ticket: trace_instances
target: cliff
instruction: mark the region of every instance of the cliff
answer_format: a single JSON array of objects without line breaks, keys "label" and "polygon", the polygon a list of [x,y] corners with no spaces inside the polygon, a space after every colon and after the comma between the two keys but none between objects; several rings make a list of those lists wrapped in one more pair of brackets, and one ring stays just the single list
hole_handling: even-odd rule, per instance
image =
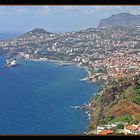
[{"label": "cliff", "polygon": [[89,108],[90,116],[90,124],[88,130],[88,132],[94,130],[98,124],[102,124],[107,118],[114,118],[120,116],[128,115],[132,116],[133,120],[131,120],[131,123],[135,121],[140,121],[140,117],[137,117],[140,112],[140,75],[134,75],[136,76],[129,77],[125,79],[121,79],[118,81],[111,81],[104,87],[102,91],[101,91],[95,96],[91,100]]}]

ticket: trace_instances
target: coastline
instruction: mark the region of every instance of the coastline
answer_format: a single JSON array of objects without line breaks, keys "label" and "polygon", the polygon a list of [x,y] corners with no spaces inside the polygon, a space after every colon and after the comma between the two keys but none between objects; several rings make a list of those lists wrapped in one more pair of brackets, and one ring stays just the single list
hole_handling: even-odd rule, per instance
[{"label": "coastline", "polygon": [[[82,71],[83,69],[86,73],[86,76],[78,80],[82,81],[86,81],[90,83],[97,83],[97,81],[95,82],[90,81],[88,78],[89,77],[88,70],[84,67],[86,66],[79,65],[78,63],[67,61],[57,60],[43,59],[36,59],[28,58],[30,59],[22,58],[20,59],[32,61],[45,62],[51,62],[55,64],[55,65],[62,66],[71,66],[69,65],[74,66],[81,69]],[[18,57],[17,58],[18,60]]]},{"label": "coastline", "polygon": [[[32,79],[36,82],[38,81],[37,78],[41,76],[35,76],[33,71],[35,67],[42,66],[40,67],[43,71],[42,70],[41,72],[47,72],[47,70],[53,73],[54,72],[55,72],[59,75],[63,74],[65,71],[67,76],[71,78],[71,76],[73,73],[73,71],[76,75],[76,77],[74,76],[72,76],[74,80],[74,84],[70,85],[70,87],[73,89],[67,92],[69,93],[64,92],[66,93],[62,94],[64,95],[64,99],[66,96],[66,99],[70,99],[68,102],[68,104],[66,100],[61,104],[65,104],[65,101],[66,101],[66,106],[64,106],[64,109],[66,109],[66,112],[71,113],[68,118],[72,118],[67,120],[67,113],[61,108],[60,107],[60,111],[63,110],[65,116],[63,121],[70,122],[70,125],[66,126],[64,125],[63,129],[67,128],[72,127],[75,129],[69,132],[72,133],[77,133],[84,134],[84,132],[86,129],[88,123],[87,118],[87,114],[85,114],[85,111],[74,109],[69,108],[72,106],[79,105],[81,106],[89,100],[92,95],[92,91],[96,91],[93,89],[96,89],[96,84],[95,86],[87,83],[85,82],[80,82],[78,79],[85,76],[86,73],[79,69],[79,68],[68,66],[69,67],[62,66],[58,66],[59,68],[58,69],[56,65],[54,70],[54,64],[41,62],[35,62],[21,59],[17,59],[17,62],[21,64],[15,68],[13,67],[12,69],[6,68],[2,70],[5,74],[3,77],[11,75],[12,79],[14,79],[15,76],[19,76],[19,74],[25,74],[25,76],[26,78],[27,73],[34,75],[36,80]],[[56,104],[60,101],[59,100],[63,102],[63,97],[60,95],[59,97],[59,91],[56,88],[56,97],[58,97],[58,101]],[[50,76],[47,78],[49,76],[45,73],[45,75],[47,79],[46,80],[50,81],[52,80],[49,80],[51,76]],[[1,64],[5,63],[5,59],[3,56],[2,59]],[[26,84],[27,79],[23,76],[22,75],[20,79],[23,78],[25,79],[25,84]],[[43,96],[39,96],[42,94],[36,94],[40,97],[43,98],[44,94]],[[62,133],[66,131],[69,133],[67,129],[61,132]],[[75,123],[80,123],[75,127],[74,128],[75,125]],[[67,88],[69,87],[69,84],[66,84],[68,85],[64,87]],[[35,69],[39,72],[40,74],[40,69]],[[44,89],[40,93],[42,92],[46,94]],[[30,71],[29,73],[27,72],[24,73],[25,69],[26,71]],[[42,99],[45,101],[42,103],[47,103],[46,100]],[[72,124],[71,123],[71,119],[74,120]],[[54,126],[58,124],[57,123],[56,120]],[[57,72],[57,68],[59,72],[60,70],[60,74]],[[12,74],[14,72],[15,72],[14,78],[13,75]],[[48,128],[47,128],[50,132],[52,130]],[[42,86],[43,82],[39,85]],[[59,78],[57,83],[59,84]],[[63,87],[63,84],[61,84],[61,87]],[[89,89],[89,93],[87,90],[85,89]],[[67,72],[69,70],[70,68],[70,72]],[[38,83],[37,85],[35,84],[35,86],[38,86]],[[19,90],[20,88],[20,86],[18,86]],[[47,106],[50,106],[51,108],[51,104]],[[45,112],[47,112],[50,110],[48,109],[46,110],[49,110]],[[51,121],[48,123],[51,124]],[[64,79],[66,78],[64,75]],[[56,105],[56,109],[57,109],[58,105],[57,107]],[[67,83],[66,81],[64,84]],[[18,84],[20,85],[20,83],[17,83]],[[32,69],[29,68],[33,67],[32,68]],[[47,86],[48,85],[44,86],[47,87]],[[78,85],[79,86],[75,86],[76,85]],[[81,89],[78,88],[82,87],[81,88]],[[72,91],[76,91],[74,92],[72,92]],[[6,73],[8,72],[9,74]],[[69,78],[68,81],[69,83]],[[15,83],[16,85],[16,82],[14,82]],[[34,84],[32,84],[33,85],[34,87]],[[75,89],[73,86],[74,85]],[[80,119],[79,117],[80,115]]]},{"label": "coastline", "polygon": [[84,78],[78,79],[81,81],[86,81],[87,83],[91,83],[96,84],[94,83],[98,84],[98,88],[93,97],[92,95],[89,100],[89,101],[78,107],[74,106],[73,107],[73,108],[83,110],[87,116],[88,126],[87,124],[86,129],[83,133],[86,135],[88,135],[88,129],[90,124],[91,118],[91,110],[92,108],[91,103],[91,99],[99,93],[99,89],[105,84],[98,82],[100,81],[93,82],[88,79],[89,75],[90,77],[89,72],[86,68],[87,67],[81,66],[78,64],[74,62],[64,61],[56,60],[52,60],[44,59],[46,60],[42,59],[30,59],[28,60],[34,61],[47,62],[51,62],[57,65],[64,66],[70,66],[68,65],[74,66],[80,69],[85,71],[86,72],[86,76]]},{"label": "coastline", "polygon": [[[86,77],[90,76],[87,74],[89,74],[87,69],[83,66],[81,66],[78,64],[74,62],[64,61],[57,60],[41,59],[34,59],[28,58],[30,59],[20,58],[21,59],[26,60],[24,61],[28,60],[31,61],[46,62],[51,62],[59,66],[74,66],[81,69],[82,71],[83,69],[86,73],[86,76],[83,78],[78,80],[83,81],[87,81],[85,82],[96,84],[94,83],[98,84],[98,88],[94,95],[94,96],[91,96],[89,101],[80,106],[78,107],[80,108],[76,108],[74,107],[75,109],[79,109],[84,110],[84,111],[87,116],[88,126],[87,124],[86,129],[84,133],[84,134],[88,134],[87,131],[88,127],[90,123],[91,117],[90,111],[91,105],[91,100],[95,95],[96,97],[97,92],[98,94],[99,88],[100,88],[102,84],[99,84],[98,81],[94,82],[91,81]],[[17,58],[18,60],[18,57]]]}]

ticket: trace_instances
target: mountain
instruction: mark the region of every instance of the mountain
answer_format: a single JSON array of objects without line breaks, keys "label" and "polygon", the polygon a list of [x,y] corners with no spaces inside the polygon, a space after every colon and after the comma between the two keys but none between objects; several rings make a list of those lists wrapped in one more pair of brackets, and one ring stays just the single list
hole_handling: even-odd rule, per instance
[{"label": "mountain", "polygon": [[36,28],[32,30],[26,33],[29,34],[42,34],[46,33],[49,34],[49,32],[48,32],[42,28]]},{"label": "mountain", "polygon": [[54,33],[48,32],[42,28],[36,28],[28,32],[25,32],[27,33],[20,35],[22,36],[17,37],[17,39],[26,41],[30,41],[29,40],[33,42],[41,42],[45,41],[46,37],[51,37],[49,36],[54,35]]},{"label": "mountain", "polygon": [[120,14],[115,14],[107,18],[102,19],[99,23],[98,26],[98,28],[110,27],[117,26],[124,26],[128,27],[133,26],[140,26],[140,15],[133,15],[129,13],[118,13]]}]

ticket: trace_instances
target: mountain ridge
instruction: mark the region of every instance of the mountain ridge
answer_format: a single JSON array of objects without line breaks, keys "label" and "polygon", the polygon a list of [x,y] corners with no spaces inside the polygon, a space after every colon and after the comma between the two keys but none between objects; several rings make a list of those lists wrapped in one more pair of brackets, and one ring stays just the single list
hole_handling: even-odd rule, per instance
[{"label": "mountain ridge", "polygon": [[121,26],[129,27],[134,26],[139,26],[140,24],[140,15],[135,15],[128,13],[117,13],[119,14],[114,14],[107,18],[104,18],[99,21],[98,28],[104,28],[108,27]]}]

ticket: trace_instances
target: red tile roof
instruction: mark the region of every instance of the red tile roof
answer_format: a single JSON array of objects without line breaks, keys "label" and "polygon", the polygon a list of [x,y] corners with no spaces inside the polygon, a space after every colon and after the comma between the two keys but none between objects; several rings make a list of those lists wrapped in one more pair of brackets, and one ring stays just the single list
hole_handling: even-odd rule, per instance
[{"label": "red tile roof", "polygon": [[135,130],[139,127],[133,125],[129,125],[125,127],[127,128],[125,129],[131,130]]},{"label": "red tile roof", "polygon": [[113,131],[111,130],[103,130],[98,134],[101,135],[107,135],[113,133]]}]

